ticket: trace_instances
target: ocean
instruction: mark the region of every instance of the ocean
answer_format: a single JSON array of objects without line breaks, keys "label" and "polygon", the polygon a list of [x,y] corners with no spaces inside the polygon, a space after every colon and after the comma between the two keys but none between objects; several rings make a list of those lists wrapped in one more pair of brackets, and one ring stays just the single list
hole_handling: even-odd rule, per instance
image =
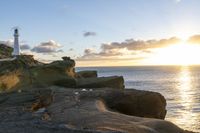
[{"label": "ocean", "polygon": [[98,77],[107,76],[112,76],[114,75],[123,76],[125,80],[125,87],[129,89],[134,88],[134,89],[143,90],[153,91],[161,93],[165,97],[167,101],[167,114],[165,119],[174,123],[180,127],[187,130],[199,132],[200,130],[200,66],[143,66],[141,67],[137,66],[132,67],[80,67],[76,69],[76,71],[87,70],[98,70]]}]

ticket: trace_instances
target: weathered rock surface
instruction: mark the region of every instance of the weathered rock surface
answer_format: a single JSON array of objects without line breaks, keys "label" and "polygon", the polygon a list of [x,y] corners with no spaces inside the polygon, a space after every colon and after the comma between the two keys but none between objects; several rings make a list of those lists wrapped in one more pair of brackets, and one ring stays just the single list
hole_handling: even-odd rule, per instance
[{"label": "weathered rock surface", "polygon": [[32,84],[35,85],[59,85],[67,87],[74,87],[76,86],[76,82],[74,78],[75,76],[75,72],[74,68],[75,64],[74,61],[70,61],[71,60],[67,61],[56,61],[49,64],[47,64],[40,66],[33,67],[29,69],[30,74],[29,75],[32,81]]},{"label": "weathered rock surface", "polygon": [[112,94],[105,97],[104,98],[108,107],[113,110],[117,111],[124,114],[142,117],[153,118],[164,119],[166,115],[166,111],[165,109],[166,105],[166,101],[164,97],[161,94],[154,92],[141,91],[130,89],[132,90],[127,90],[122,93],[119,91],[112,92]]},{"label": "weathered rock surface", "polygon": [[9,71],[10,72],[15,71],[13,70],[27,69],[31,67],[36,66],[42,65],[44,64],[34,59],[32,55],[21,55],[17,57],[17,59],[10,61],[1,61],[0,64],[0,73],[4,73],[5,71],[5,73]]},{"label": "weathered rock surface", "polygon": [[[156,119],[143,118],[124,114],[116,112],[115,110],[120,111],[118,106],[122,107],[122,105],[117,105],[110,101],[120,102],[121,99],[115,96],[124,95],[133,95],[132,99],[126,99],[131,100],[130,105],[134,106],[135,104],[140,107],[142,113],[145,114],[147,113],[143,110],[147,105],[149,110],[154,110],[155,112],[153,117],[158,117],[157,114],[162,114],[165,110],[165,101],[163,97],[158,93],[148,92],[133,90],[127,90],[99,89],[91,91],[83,91],[80,89],[76,90],[57,87],[50,87],[46,88],[28,88],[20,92],[16,92],[0,94],[0,132],[5,133],[14,133],[18,132],[23,133],[36,133],[34,132],[41,133],[55,133],[53,132],[59,133],[70,132],[74,133],[81,132],[79,133],[90,132],[116,132],[145,133],[189,133],[183,130],[171,123],[167,121]],[[153,104],[149,103],[143,104],[147,100],[143,97],[149,97],[147,98],[150,102],[152,94],[154,95],[158,104]],[[135,108],[131,109],[133,115],[137,115],[138,109],[134,110]],[[124,106],[123,109],[125,110],[129,110],[129,108]],[[124,100],[124,102],[130,102],[128,101]],[[149,116],[149,113],[146,114]],[[159,104],[163,104],[162,106]]]},{"label": "weathered rock surface", "polygon": [[24,55],[20,55],[16,60],[10,61],[1,61],[0,64],[0,91],[9,91],[29,86],[43,86],[56,85],[65,87],[78,88],[83,87],[87,88],[96,87],[100,88],[104,87],[119,88],[124,88],[124,82],[123,77],[107,77],[97,78],[96,76],[96,72],[88,72],[91,74],[81,73],[86,77],[89,75],[95,75],[94,78],[77,78],[77,74],[75,71],[75,61],[71,59],[68,57],[63,57],[63,61],[55,61],[51,63],[47,64],[44,64],[34,60],[33,56]]}]

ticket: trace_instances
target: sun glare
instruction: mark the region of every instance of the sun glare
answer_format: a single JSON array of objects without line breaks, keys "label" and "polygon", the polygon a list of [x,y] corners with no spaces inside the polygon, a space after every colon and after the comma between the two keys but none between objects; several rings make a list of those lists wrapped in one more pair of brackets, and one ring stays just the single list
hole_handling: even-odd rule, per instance
[{"label": "sun glare", "polygon": [[200,58],[199,60],[200,54],[200,47],[199,45],[189,44],[183,42],[179,44],[175,44],[168,47],[162,48],[157,49],[154,54],[150,57],[148,61],[150,64],[167,65],[193,65],[200,64]]}]

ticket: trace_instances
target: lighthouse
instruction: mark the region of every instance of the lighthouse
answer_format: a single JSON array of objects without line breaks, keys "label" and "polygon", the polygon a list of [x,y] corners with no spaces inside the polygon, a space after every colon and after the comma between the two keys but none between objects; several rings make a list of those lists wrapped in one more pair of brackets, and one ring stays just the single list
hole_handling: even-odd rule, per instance
[{"label": "lighthouse", "polygon": [[19,40],[19,35],[17,27],[14,31],[14,50],[12,54],[14,56],[19,56],[20,55],[20,51]]}]

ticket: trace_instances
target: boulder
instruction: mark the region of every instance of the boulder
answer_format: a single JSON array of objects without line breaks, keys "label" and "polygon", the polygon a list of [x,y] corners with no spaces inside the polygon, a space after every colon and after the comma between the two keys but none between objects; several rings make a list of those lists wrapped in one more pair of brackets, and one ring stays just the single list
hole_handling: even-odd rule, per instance
[{"label": "boulder", "polygon": [[74,78],[76,74],[75,71],[75,61],[73,60],[69,60],[65,61],[55,61],[49,64],[46,64],[44,67],[52,69],[56,69],[58,71],[63,74],[65,74],[69,76]]},{"label": "boulder", "polygon": [[110,76],[112,77],[107,77],[91,78],[83,78],[77,79],[77,88],[102,88],[106,87],[118,89],[124,89],[124,80],[122,76]]},{"label": "boulder", "polygon": [[98,71],[78,71],[80,72],[76,72],[76,77],[79,78],[97,78],[98,77],[97,72]]},{"label": "boulder", "polygon": [[75,61],[69,57],[66,56],[62,57],[62,58],[64,62],[69,62],[67,63],[71,64],[71,66],[75,67]]},{"label": "boulder", "polygon": [[132,89],[131,90],[127,90],[123,92],[116,91],[111,93],[108,93],[104,98],[107,107],[111,109],[124,114],[142,117],[151,118],[164,119],[166,114],[166,101],[164,97],[161,94],[154,92],[140,91]]}]

